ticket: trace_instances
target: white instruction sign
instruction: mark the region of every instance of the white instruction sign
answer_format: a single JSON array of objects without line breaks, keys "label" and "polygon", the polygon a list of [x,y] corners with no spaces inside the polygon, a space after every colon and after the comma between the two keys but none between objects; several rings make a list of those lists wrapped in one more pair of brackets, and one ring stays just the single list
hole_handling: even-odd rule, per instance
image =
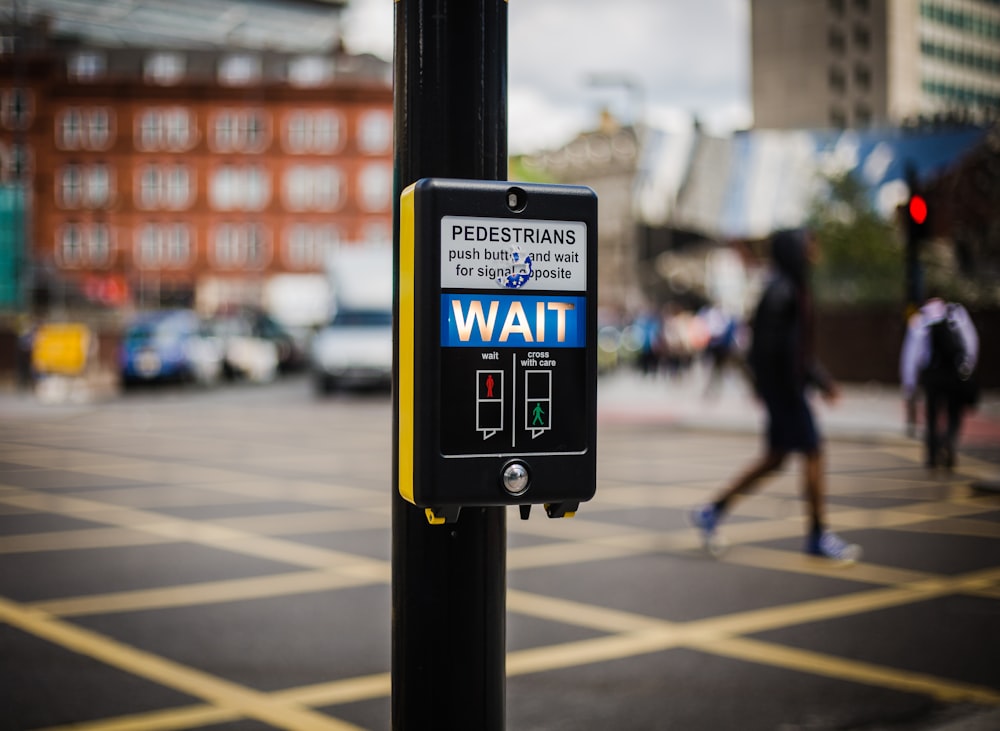
[{"label": "white instruction sign", "polygon": [[582,291],[587,290],[587,227],[584,222],[453,216],[444,216],[441,220],[441,287],[451,289],[484,289]]}]

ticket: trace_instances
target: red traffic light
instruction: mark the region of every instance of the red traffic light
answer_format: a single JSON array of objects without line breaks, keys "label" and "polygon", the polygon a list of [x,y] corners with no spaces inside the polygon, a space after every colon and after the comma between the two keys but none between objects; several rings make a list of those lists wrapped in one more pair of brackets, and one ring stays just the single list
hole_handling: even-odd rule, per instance
[{"label": "red traffic light", "polygon": [[923,224],[927,221],[928,209],[926,201],[921,195],[912,195],[909,200],[908,209],[909,214],[912,221],[918,224]]}]

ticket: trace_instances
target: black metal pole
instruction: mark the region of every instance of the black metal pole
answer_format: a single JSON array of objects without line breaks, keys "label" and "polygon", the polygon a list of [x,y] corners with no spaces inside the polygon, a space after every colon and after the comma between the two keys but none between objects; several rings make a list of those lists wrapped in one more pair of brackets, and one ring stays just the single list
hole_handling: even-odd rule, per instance
[{"label": "black metal pole", "polygon": [[904,241],[905,245],[904,258],[905,296],[906,301],[905,315],[908,319],[923,303],[923,275],[920,263],[920,252],[924,229],[924,221],[917,222],[909,206],[909,202],[916,196],[922,196],[923,190],[912,162],[907,162],[904,169],[904,175],[909,191],[909,196],[907,206],[903,209]]},{"label": "black metal pole", "polygon": [[[399,497],[396,470],[398,459],[398,389],[394,389],[392,531],[392,727],[393,731],[501,731],[505,724],[505,633],[506,513],[503,507],[462,509],[457,523],[428,525],[424,512]],[[395,0],[395,256],[398,269],[399,241],[399,195],[404,187],[425,176],[503,181],[507,172],[507,3],[503,0]],[[418,428],[438,429],[437,424],[421,424],[417,413]],[[394,301],[398,316],[398,291]]]}]

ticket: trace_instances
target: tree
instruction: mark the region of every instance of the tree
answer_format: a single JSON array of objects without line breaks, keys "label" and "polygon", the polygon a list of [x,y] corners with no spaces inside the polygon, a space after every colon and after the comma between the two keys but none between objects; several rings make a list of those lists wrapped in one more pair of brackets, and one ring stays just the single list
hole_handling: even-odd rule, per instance
[{"label": "tree", "polygon": [[810,215],[810,225],[821,244],[822,256],[816,267],[815,287],[818,300],[825,304],[868,304],[897,303],[901,301],[903,281],[903,262],[902,247],[894,225],[883,219],[873,207],[868,197],[868,190],[852,174],[848,173],[828,180],[826,192],[814,201]]}]

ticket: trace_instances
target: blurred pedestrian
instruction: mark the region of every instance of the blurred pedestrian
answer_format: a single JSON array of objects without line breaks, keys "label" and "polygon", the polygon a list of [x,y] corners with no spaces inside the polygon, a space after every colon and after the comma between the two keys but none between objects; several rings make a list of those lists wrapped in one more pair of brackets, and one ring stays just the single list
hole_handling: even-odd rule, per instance
[{"label": "blurred pedestrian", "polygon": [[676,378],[688,372],[696,354],[704,344],[700,342],[703,330],[697,320],[692,314],[675,303],[668,303],[663,314],[662,338],[666,363],[669,375]]},{"label": "blurred pedestrian", "polygon": [[35,375],[32,363],[32,357],[38,324],[31,316],[23,316],[19,322],[17,348],[17,367],[18,385],[21,390],[28,391],[32,389],[35,379]]},{"label": "blurred pedestrian", "polygon": [[633,325],[639,341],[638,365],[643,375],[655,375],[658,371],[661,352],[661,339],[660,322],[653,312],[645,309],[636,319]]},{"label": "blurred pedestrian", "polygon": [[[960,303],[948,302],[933,292],[922,307],[910,317],[900,357],[900,376],[909,413],[914,414],[918,385],[922,386],[925,400],[925,464],[930,470],[940,465],[950,470],[956,463],[956,450],[964,409],[977,403],[978,389],[973,375],[978,357],[979,343],[978,334],[966,309]],[[939,422],[942,406],[946,415],[946,427],[941,434]]]},{"label": "blurred pedestrian", "polygon": [[780,468],[790,453],[799,452],[804,456],[803,490],[808,504],[809,528],[805,548],[808,554],[843,561],[855,561],[860,555],[860,548],[846,542],[827,528],[825,516],[825,483],[822,442],[806,395],[810,388],[817,387],[827,400],[837,400],[837,386],[815,359],[813,352],[813,309],[809,279],[810,267],[818,255],[818,245],[810,233],[803,230],[785,230],[774,233],[771,240],[774,271],[754,314],[749,363],[756,393],[766,407],[767,421],[765,452],[751,464],[712,502],[694,510],[691,515],[692,524],[701,532],[706,548],[714,554],[722,547],[715,529],[736,498],[752,492],[762,480]]},{"label": "blurred pedestrian", "polygon": [[711,304],[699,311],[698,316],[708,333],[708,341],[704,350],[704,356],[708,363],[709,372],[704,393],[705,398],[715,395],[723,383],[726,368],[739,366],[739,358],[737,340],[739,324],[736,318],[717,305]]}]

